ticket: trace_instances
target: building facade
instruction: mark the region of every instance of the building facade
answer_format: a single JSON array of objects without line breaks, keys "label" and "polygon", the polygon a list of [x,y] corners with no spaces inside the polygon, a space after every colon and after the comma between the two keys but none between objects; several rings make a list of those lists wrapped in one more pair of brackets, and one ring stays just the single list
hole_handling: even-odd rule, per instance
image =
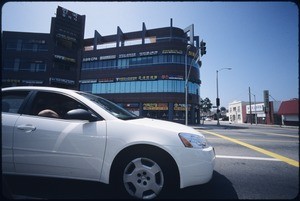
[{"label": "building facade", "polygon": [[281,104],[279,109],[278,114],[281,115],[281,123],[282,125],[293,126],[299,126],[299,99],[291,99],[293,100],[283,101]]},{"label": "building facade", "polygon": [[50,34],[22,33],[16,32],[8,32],[4,31],[2,34],[2,87],[10,86],[27,85],[49,85],[49,80],[52,63],[52,58],[49,58],[50,52],[53,52],[52,40],[51,39]]},{"label": "building facade", "polygon": [[246,123],[247,119],[246,110],[246,106],[248,103],[249,102],[239,101],[234,101],[231,103],[229,103],[228,110],[229,122],[234,123]]},{"label": "building facade", "polygon": [[281,118],[278,114],[279,109],[281,102],[279,101],[269,101],[268,104],[268,110],[266,110],[265,103],[261,102],[258,102],[250,105],[250,103],[249,102],[239,101],[234,101],[231,103],[229,103],[229,111],[228,109],[229,122],[234,123],[241,123],[262,124],[281,124]]},{"label": "building facade", "polygon": [[52,86],[76,89],[92,93],[108,99],[141,116],[168,120],[183,123],[185,119],[185,89],[187,85],[188,123],[200,123],[199,101],[200,95],[200,71],[201,63],[199,55],[199,36],[194,36],[194,26],[190,25],[184,29],[173,27],[171,18],[170,26],[156,29],[147,29],[144,22],[140,31],[125,33],[118,26],[116,35],[101,36],[96,30],[93,38],[84,39],[85,15],[79,15],[61,7],[57,7],[56,17],[52,18],[50,34],[11,32],[3,32],[3,41],[2,86],[33,85]]},{"label": "building facade", "polygon": [[15,32],[3,31],[2,36],[2,87],[24,85],[31,85],[52,86],[75,89],[78,89],[78,83],[80,72],[84,35],[85,17],[72,12],[59,6],[56,12],[56,17],[53,17],[51,23],[51,29],[50,33],[33,33]]}]

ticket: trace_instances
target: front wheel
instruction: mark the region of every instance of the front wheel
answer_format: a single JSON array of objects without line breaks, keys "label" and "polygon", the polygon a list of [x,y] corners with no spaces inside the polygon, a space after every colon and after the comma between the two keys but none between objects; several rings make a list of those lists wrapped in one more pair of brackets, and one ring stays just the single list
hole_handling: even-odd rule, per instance
[{"label": "front wheel", "polygon": [[163,194],[168,195],[165,193],[174,189],[176,185],[176,175],[171,163],[168,157],[164,157],[164,155],[144,154],[141,155],[137,154],[133,154],[133,155],[125,157],[118,163],[118,167],[114,173],[114,186],[119,188],[125,194],[130,195],[138,199],[153,199]]},{"label": "front wheel", "polygon": [[164,175],[162,170],[160,166],[154,161],[148,158],[136,158],[128,163],[123,173],[123,183],[127,192],[132,196],[141,199],[152,199],[156,197],[161,191],[164,185]]}]

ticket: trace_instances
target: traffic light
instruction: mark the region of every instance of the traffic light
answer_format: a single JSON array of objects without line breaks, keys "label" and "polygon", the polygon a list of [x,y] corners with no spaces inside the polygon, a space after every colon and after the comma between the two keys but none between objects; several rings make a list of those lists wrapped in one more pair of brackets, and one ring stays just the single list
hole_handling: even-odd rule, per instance
[{"label": "traffic light", "polygon": [[220,98],[216,98],[216,105],[219,106],[220,106]]},{"label": "traffic light", "polygon": [[201,56],[204,56],[202,55],[206,54],[206,44],[205,41],[204,43],[202,39],[200,43]]}]

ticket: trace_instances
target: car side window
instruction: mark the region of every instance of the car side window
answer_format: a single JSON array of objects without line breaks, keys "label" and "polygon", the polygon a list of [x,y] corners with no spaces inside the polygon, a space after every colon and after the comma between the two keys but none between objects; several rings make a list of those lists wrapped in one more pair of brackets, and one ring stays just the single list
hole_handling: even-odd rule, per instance
[{"label": "car side window", "polygon": [[28,94],[29,94],[29,91],[5,91],[7,92],[2,92],[2,112],[13,113],[19,113],[20,108]]},{"label": "car side window", "polygon": [[76,109],[81,109],[88,110],[88,108],[79,102],[65,95],[49,92],[37,92],[35,99],[33,100],[31,109],[29,113],[32,115],[47,117],[54,118],[65,119],[66,114],[70,111]]}]

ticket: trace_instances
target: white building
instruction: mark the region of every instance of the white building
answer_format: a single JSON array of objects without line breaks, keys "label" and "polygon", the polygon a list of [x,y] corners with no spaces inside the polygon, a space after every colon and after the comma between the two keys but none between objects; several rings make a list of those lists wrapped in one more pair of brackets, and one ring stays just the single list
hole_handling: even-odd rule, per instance
[{"label": "white building", "polygon": [[229,122],[234,123],[245,123],[246,121],[246,106],[248,103],[249,102],[239,101],[234,101],[231,103],[229,103],[228,110]]}]

